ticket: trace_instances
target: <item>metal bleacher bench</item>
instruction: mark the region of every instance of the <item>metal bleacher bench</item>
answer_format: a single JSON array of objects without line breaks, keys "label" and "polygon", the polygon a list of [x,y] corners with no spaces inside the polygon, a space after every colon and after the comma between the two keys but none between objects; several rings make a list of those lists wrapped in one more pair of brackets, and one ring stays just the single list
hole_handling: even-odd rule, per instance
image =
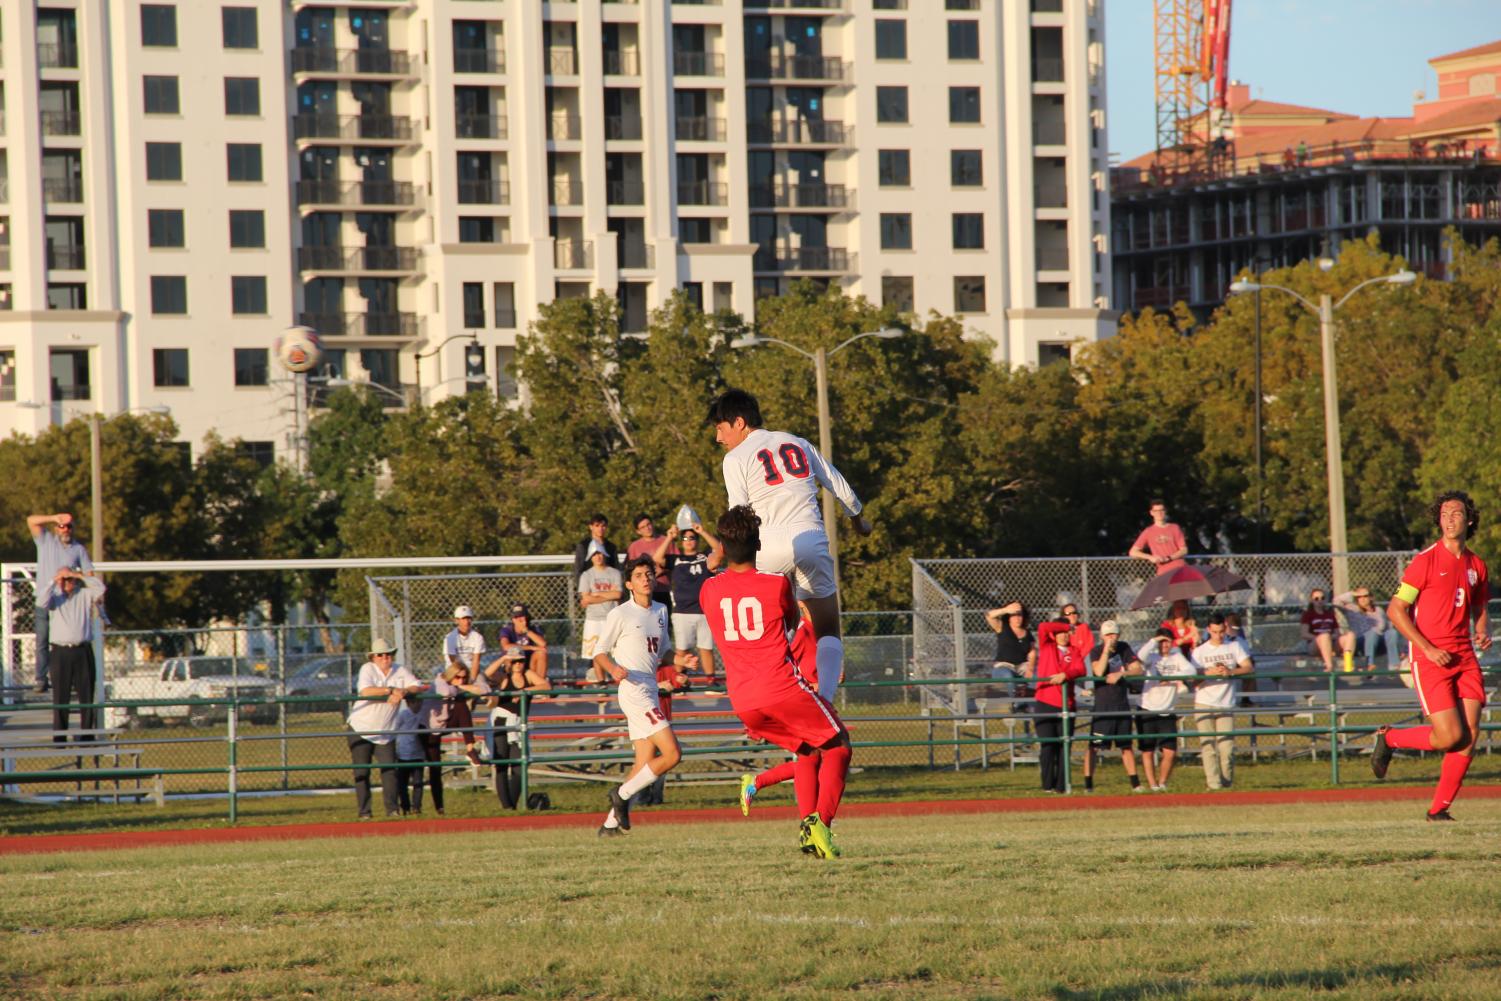
[{"label": "metal bleacher bench", "polygon": [[[47,783],[74,783],[73,798],[110,799],[118,803],[122,797],[139,800],[150,797],[157,806],[164,806],[163,770],[141,767],[142,747],[126,745],[119,740],[122,729],[104,729],[40,730],[20,729],[0,731],[0,789],[13,796],[9,787]],[[93,789],[85,792],[83,783],[93,783]],[[111,788],[101,789],[101,782],[110,782]],[[92,766],[85,765],[86,758],[92,760]]]}]

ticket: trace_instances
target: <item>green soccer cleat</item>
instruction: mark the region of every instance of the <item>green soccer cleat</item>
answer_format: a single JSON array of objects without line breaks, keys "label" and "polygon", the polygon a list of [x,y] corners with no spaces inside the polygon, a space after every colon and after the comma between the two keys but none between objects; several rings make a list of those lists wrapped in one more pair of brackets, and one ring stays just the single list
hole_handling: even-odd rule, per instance
[{"label": "green soccer cleat", "polygon": [[814,854],[823,859],[838,859],[841,854],[834,842],[832,833],[817,814],[813,814],[803,820],[804,827],[807,833],[807,840],[812,849]]},{"label": "green soccer cleat", "polygon": [[811,841],[810,821],[806,818],[800,822],[799,831],[799,847],[801,852],[807,854],[815,854],[815,849]]},{"label": "green soccer cleat", "polygon": [[743,816],[748,817],[752,801],[756,793],[755,777],[748,773],[740,775],[739,788],[739,801]]}]

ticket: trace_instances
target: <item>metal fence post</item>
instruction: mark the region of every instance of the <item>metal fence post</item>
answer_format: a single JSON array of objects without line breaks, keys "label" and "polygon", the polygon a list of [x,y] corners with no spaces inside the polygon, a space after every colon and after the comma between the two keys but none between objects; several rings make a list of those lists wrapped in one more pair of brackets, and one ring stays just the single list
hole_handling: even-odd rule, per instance
[{"label": "metal fence post", "polygon": [[529,784],[530,749],[529,734],[529,716],[530,702],[529,693],[523,690],[519,702],[519,739],[517,743],[520,749],[520,801],[517,805],[518,810],[524,811],[529,809],[528,801],[530,793]]},{"label": "metal fence post", "polygon": [[1331,780],[1333,784],[1338,785],[1340,781],[1339,764],[1340,757],[1336,674],[1330,670],[1328,679],[1329,689],[1329,714],[1331,746],[1330,750],[1331,772]]},{"label": "metal fence post", "polygon": [[282,697],[278,702],[278,720],[280,753],[282,768],[282,787],[284,791],[289,788],[289,773],[285,770],[289,763],[289,754],[287,736],[286,704],[284,700],[286,696],[286,627],[284,626],[273,632],[277,650],[277,667],[279,682],[278,687]]},{"label": "metal fence post", "polygon": [[228,780],[229,824],[237,824],[237,798],[238,786],[237,741],[238,701],[231,701],[228,707],[227,728],[228,752]]},{"label": "metal fence post", "polygon": [[[0,645],[4,646],[0,654],[0,663],[3,663],[3,674],[0,674],[0,680],[7,689],[16,686],[15,656],[13,630],[14,626],[14,591],[12,581],[12,567],[8,564],[0,564],[0,577],[3,581],[3,619],[0,619]],[[5,698],[6,703],[12,701],[12,696],[7,694]]]},{"label": "metal fence post", "polygon": [[1089,558],[1081,558],[1080,563],[1080,569],[1081,589],[1078,603],[1081,607],[1081,620],[1085,622],[1089,621],[1091,617],[1090,612],[1091,605],[1089,593]]},{"label": "metal fence post", "polygon": [[1065,682],[1065,689],[1062,694],[1060,711],[1061,715],[1060,728],[1060,739],[1062,743],[1062,764],[1064,788],[1065,794],[1072,794],[1071,776],[1072,731],[1071,727],[1073,718],[1068,706],[1068,682]]}]

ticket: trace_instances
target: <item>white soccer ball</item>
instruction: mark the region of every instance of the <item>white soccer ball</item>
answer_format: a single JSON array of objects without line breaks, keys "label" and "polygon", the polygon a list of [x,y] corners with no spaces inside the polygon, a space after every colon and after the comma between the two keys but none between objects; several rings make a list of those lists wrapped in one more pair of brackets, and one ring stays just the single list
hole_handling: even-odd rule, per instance
[{"label": "white soccer ball", "polygon": [[303,327],[293,327],[276,340],[275,353],[280,363],[287,371],[295,373],[305,373],[315,368],[321,359],[322,353],[322,346],[317,334],[310,329]]}]

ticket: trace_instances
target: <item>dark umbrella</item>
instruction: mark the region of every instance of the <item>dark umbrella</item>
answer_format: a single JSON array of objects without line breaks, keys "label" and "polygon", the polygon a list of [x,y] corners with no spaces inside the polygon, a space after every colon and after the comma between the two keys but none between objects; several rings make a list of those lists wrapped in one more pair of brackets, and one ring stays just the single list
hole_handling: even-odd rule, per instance
[{"label": "dark umbrella", "polygon": [[1185,600],[1233,591],[1250,589],[1250,585],[1245,578],[1218,566],[1200,566],[1186,565],[1171,572],[1157,576],[1139,594],[1131,606],[1131,610],[1139,610],[1155,605],[1169,604],[1177,600]]}]

